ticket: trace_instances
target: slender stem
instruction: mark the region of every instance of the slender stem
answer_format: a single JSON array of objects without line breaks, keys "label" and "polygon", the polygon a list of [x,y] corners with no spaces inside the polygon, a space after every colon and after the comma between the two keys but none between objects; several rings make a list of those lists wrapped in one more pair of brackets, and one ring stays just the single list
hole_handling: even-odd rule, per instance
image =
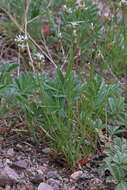
[{"label": "slender stem", "polygon": [[18,74],[19,77],[20,69],[20,49],[18,52],[18,65],[19,65],[17,74]]},{"label": "slender stem", "polygon": [[[27,16],[29,8],[31,1],[32,0],[26,0],[25,3],[26,1],[25,11],[24,18],[25,26],[24,33],[25,31],[25,35],[26,37],[28,33],[27,28],[27,24],[28,24],[27,20]],[[27,50],[30,60],[31,63],[33,67],[34,72],[35,71],[33,63],[32,55],[31,54],[28,42],[28,40],[26,44],[27,46]]]}]

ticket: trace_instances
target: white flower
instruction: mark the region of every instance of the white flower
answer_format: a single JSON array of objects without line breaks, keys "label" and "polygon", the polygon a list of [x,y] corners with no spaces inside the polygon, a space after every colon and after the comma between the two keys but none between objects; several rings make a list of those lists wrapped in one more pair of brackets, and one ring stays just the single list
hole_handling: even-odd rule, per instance
[{"label": "white flower", "polygon": [[18,47],[22,49],[25,49],[26,48],[26,44],[22,43],[23,44],[19,44]]},{"label": "white flower", "polygon": [[102,58],[103,59],[104,58],[102,53],[100,49],[99,48],[98,54],[98,58]]},{"label": "white flower", "polygon": [[77,22],[70,22],[70,26],[72,29],[73,31],[79,23]]},{"label": "white flower", "polygon": [[72,8],[69,8],[65,11],[70,14],[72,13]]},{"label": "white flower", "polygon": [[74,28],[73,33],[74,34],[72,35],[77,36],[77,32]]},{"label": "white flower", "polygon": [[110,16],[109,15],[108,11],[107,13],[104,13],[105,18],[106,17]]},{"label": "white flower", "polygon": [[74,27],[78,25],[78,22],[71,22],[70,24]]},{"label": "white flower", "polygon": [[15,41],[18,42],[22,42],[22,37],[23,36],[19,35],[17,37],[16,35]]},{"label": "white flower", "polygon": [[62,39],[62,33],[60,31],[57,35],[58,39]]},{"label": "white flower", "polygon": [[83,10],[87,10],[88,8],[87,6],[86,8],[85,2],[81,1],[79,2],[81,3],[77,3],[76,8],[77,9]]},{"label": "white flower", "polygon": [[27,36],[19,35],[15,37],[17,38],[14,40],[18,43],[22,43],[28,40]]},{"label": "white flower", "polygon": [[119,2],[119,6],[123,6],[121,5],[123,4],[127,5],[127,0],[122,0]]},{"label": "white flower", "polygon": [[64,4],[63,8],[66,12],[67,9],[67,6],[65,5]]},{"label": "white flower", "polygon": [[76,26],[82,23],[84,23],[84,21],[77,21],[73,22],[71,22],[69,23],[73,26]]},{"label": "white flower", "polygon": [[26,36],[24,36],[24,40],[28,40],[28,37]]},{"label": "white flower", "polygon": [[39,60],[44,60],[45,59],[44,55],[38,52],[38,53],[35,54],[36,58]]},{"label": "white flower", "polygon": [[95,24],[91,23],[91,31],[95,30],[94,29],[94,25]]},{"label": "white flower", "polygon": [[66,13],[71,14],[72,12],[72,8],[68,8],[65,4],[63,7],[63,9]]},{"label": "white flower", "polygon": [[86,9],[85,4],[84,2],[84,4],[80,4],[76,7],[79,8],[82,10],[85,10]]},{"label": "white flower", "polygon": [[127,5],[127,1],[125,0],[121,0],[121,4],[122,3],[126,5]]}]

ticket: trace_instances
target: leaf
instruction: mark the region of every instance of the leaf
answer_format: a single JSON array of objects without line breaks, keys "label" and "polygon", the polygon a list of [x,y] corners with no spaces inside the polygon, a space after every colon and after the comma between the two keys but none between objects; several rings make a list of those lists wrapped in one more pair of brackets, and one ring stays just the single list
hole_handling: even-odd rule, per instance
[{"label": "leaf", "polygon": [[53,86],[47,85],[49,84],[44,83],[44,86],[48,89],[52,90],[57,91],[57,89],[52,87]]},{"label": "leaf", "polygon": [[60,79],[61,85],[64,85],[64,78],[63,74],[59,68],[56,70],[56,71],[59,81]]},{"label": "leaf", "polygon": [[0,88],[1,89],[2,89],[6,87],[6,85],[2,85],[1,83]]},{"label": "leaf", "polygon": [[106,180],[106,182],[112,183],[110,182],[114,183],[112,182],[116,183],[115,178],[114,180],[114,176],[108,176]]},{"label": "leaf", "polygon": [[120,181],[122,182],[120,183],[116,186],[115,190],[127,190],[127,182]]},{"label": "leaf", "polygon": [[23,105],[25,105],[26,101],[26,99],[22,96],[19,94],[20,95],[16,95],[16,99]]},{"label": "leaf", "polygon": [[19,65],[15,63],[11,64],[10,65],[8,68],[8,72],[11,72],[16,69]]},{"label": "leaf", "polygon": [[60,98],[66,98],[68,96],[60,94],[59,94],[57,95],[53,95],[53,97]]},{"label": "leaf", "polygon": [[119,152],[115,154],[113,160],[115,162],[119,164],[127,164],[127,154],[125,153]]},{"label": "leaf", "polygon": [[15,77],[15,82],[19,90],[20,89],[21,89],[20,83],[18,79],[16,78]]},{"label": "leaf", "polygon": [[112,165],[113,175],[115,179],[115,180],[119,181],[123,179],[125,175],[124,171],[120,166],[116,165],[114,165],[113,167]]},{"label": "leaf", "polygon": [[109,100],[109,105],[111,109],[111,110],[113,113],[116,112],[116,104],[113,98],[111,97],[109,97],[108,102]]}]

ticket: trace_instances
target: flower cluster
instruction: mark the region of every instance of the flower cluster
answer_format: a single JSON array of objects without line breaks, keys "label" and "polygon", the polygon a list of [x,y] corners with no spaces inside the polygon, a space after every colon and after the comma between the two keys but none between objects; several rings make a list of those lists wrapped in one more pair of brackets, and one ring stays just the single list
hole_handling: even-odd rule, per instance
[{"label": "flower cluster", "polygon": [[28,37],[27,36],[19,35],[17,37],[16,35],[15,41],[20,49],[21,50],[25,50],[27,42],[28,42]]}]

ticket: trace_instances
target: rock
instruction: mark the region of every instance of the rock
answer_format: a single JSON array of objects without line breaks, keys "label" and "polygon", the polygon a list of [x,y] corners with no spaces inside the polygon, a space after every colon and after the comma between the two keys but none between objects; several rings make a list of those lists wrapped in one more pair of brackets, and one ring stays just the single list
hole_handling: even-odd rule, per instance
[{"label": "rock", "polygon": [[94,177],[92,173],[91,175],[88,171],[83,171],[83,172],[78,178],[78,180],[86,180],[90,179]]},{"label": "rock", "polygon": [[20,160],[15,162],[12,164],[12,166],[17,167],[22,169],[26,169],[27,167],[27,162],[24,160]]},{"label": "rock", "polygon": [[4,185],[8,184],[11,185],[15,184],[19,181],[19,177],[17,173],[12,169],[8,166],[6,166],[0,173],[0,185]]},{"label": "rock", "polygon": [[25,178],[25,176],[24,172],[21,172],[20,177],[21,179]]},{"label": "rock", "polygon": [[70,177],[71,179],[76,180],[80,177],[78,176],[80,176],[84,173],[80,170],[78,171],[73,173]]},{"label": "rock", "polygon": [[29,184],[26,185],[26,190],[34,190],[34,189],[33,185]]},{"label": "rock", "polygon": [[33,137],[29,137],[27,140],[27,142],[31,144],[32,145],[36,145],[37,143],[35,138]]},{"label": "rock", "polygon": [[42,148],[42,153],[48,154],[52,151],[51,150],[50,148],[44,148],[43,150]]},{"label": "rock", "polygon": [[95,179],[91,179],[89,182],[89,189],[92,190],[102,190],[104,188],[103,181],[97,178],[93,178]]},{"label": "rock", "polygon": [[47,173],[48,168],[48,164],[44,163],[43,165],[39,167],[39,169],[46,173]]},{"label": "rock", "polygon": [[14,149],[13,148],[9,148],[7,152],[7,155],[13,157],[15,153],[14,154]]},{"label": "rock", "polygon": [[8,166],[12,165],[12,161],[8,159],[6,159],[4,165],[5,166],[10,165]]},{"label": "rock", "polygon": [[39,188],[38,186],[38,190],[54,190],[52,186],[51,186],[46,183],[40,183]]},{"label": "rock", "polygon": [[31,176],[31,179],[33,179],[36,174],[37,176],[37,173],[36,168],[32,167],[30,168],[28,168],[26,169],[28,177],[29,176]]},{"label": "rock", "polygon": [[105,171],[97,171],[98,174],[100,178],[103,178],[105,175]]},{"label": "rock", "polygon": [[47,181],[48,184],[52,186],[56,185],[57,184],[58,185],[62,182],[60,180],[52,179],[54,178],[49,178]]},{"label": "rock", "polygon": [[11,186],[7,184],[5,186],[5,190],[11,190]]},{"label": "rock", "polygon": [[68,183],[69,181],[69,179],[67,178],[63,178],[63,180],[61,180],[65,183]]},{"label": "rock", "polygon": [[22,149],[23,148],[21,144],[17,144],[16,147],[20,149]]},{"label": "rock", "polygon": [[54,184],[53,186],[53,190],[59,190],[60,189],[59,186],[60,185]]},{"label": "rock", "polygon": [[44,174],[42,170],[37,170],[37,173],[43,175]]},{"label": "rock", "polygon": [[76,186],[73,186],[68,189],[66,190],[78,190],[74,187]]},{"label": "rock", "polygon": [[42,182],[43,180],[43,175],[39,173],[35,175],[31,180],[32,183],[34,184],[38,184]]},{"label": "rock", "polygon": [[61,179],[60,175],[57,173],[53,171],[49,171],[46,176],[47,179],[51,178],[54,179]]}]

